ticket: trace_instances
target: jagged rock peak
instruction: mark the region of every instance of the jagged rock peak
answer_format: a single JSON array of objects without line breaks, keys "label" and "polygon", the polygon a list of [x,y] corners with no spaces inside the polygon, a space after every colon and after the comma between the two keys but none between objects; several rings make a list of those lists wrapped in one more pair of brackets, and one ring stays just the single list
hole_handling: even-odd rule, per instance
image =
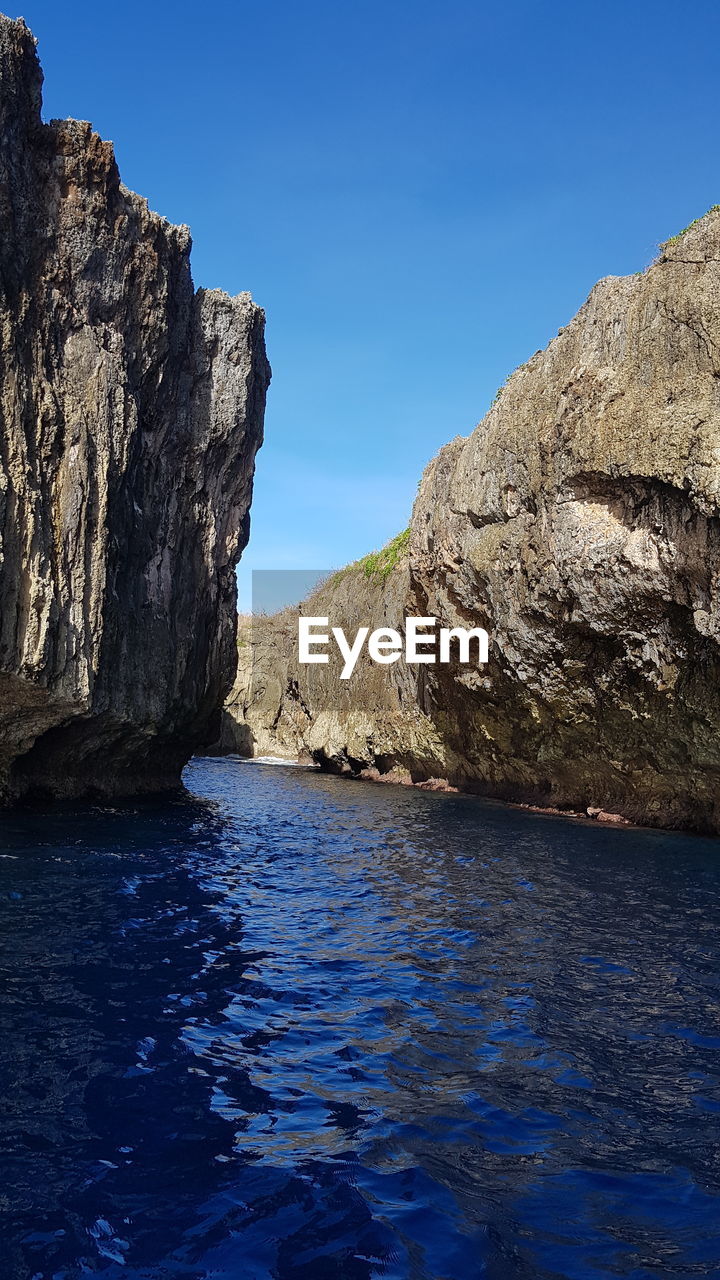
[{"label": "jagged rock peak", "polygon": [[0,800],[38,791],[51,794],[126,793],[177,785],[182,764],[207,734],[235,671],[235,564],[247,540],[255,452],[261,443],[265,397],[270,373],[264,349],[264,315],[246,292],[236,297],[192,288],[189,229],[171,225],[121,184],[112,148],[83,121],[41,121],[41,74],[33,36],[22,22],[0,17],[0,772]]}]

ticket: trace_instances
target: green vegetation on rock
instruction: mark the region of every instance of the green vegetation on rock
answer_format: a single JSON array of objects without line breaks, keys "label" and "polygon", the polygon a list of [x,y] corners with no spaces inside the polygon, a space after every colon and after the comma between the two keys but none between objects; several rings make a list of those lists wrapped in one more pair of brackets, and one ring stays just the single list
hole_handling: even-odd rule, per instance
[{"label": "green vegetation on rock", "polygon": [[333,577],[330,582],[337,582],[348,572],[358,570],[362,572],[366,578],[378,580],[384,583],[394,569],[407,553],[410,539],[410,528],[408,527],[396,536],[380,550],[370,553],[364,557],[340,570]]},{"label": "green vegetation on rock", "polygon": [[[689,230],[697,225],[702,220],[699,216],[679,232],[661,244],[661,248],[666,248],[678,242]],[[720,212],[720,204],[715,204],[706,213],[715,213]],[[702,216],[708,216],[706,214]]]}]

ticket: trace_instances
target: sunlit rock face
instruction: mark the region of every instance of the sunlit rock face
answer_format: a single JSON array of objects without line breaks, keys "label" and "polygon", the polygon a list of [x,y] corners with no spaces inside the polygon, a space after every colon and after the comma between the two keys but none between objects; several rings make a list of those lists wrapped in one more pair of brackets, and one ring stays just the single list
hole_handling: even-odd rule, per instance
[{"label": "sunlit rock face", "polygon": [[412,517],[409,557],[383,584],[354,569],[330,585],[309,612],[328,613],[341,625],[350,594],[352,616],[377,627],[389,613],[435,615],[444,626],[485,626],[492,636],[489,665],[481,670],[457,665],[383,669],[381,697],[359,668],[352,709],[344,710],[333,668],[297,667],[292,656],[277,663],[277,623],[256,624],[256,666],[260,675],[272,666],[274,680],[240,677],[229,709],[269,751],[278,730],[332,767],[406,768],[417,779],[434,775],[498,797],[578,810],[597,807],[646,823],[716,831],[720,828],[720,272],[720,213],[712,211],[665,248],[644,274],[600,281],[574,320],[512,376],[472,435],[454,440],[432,461],[422,480]]},{"label": "sunlit rock face", "polygon": [[28,794],[132,793],[177,786],[181,767],[195,748],[216,731],[213,723],[235,670],[235,565],[247,538],[255,452],[261,442],[265,396],[269,375],[263,339],[264,315],[247,293],[236,297],[192,288],[189,230],[169,224],[120,183],[112,147],[81,121],[41,122],[41,73],[32,36],[23,23],[0,17],[0,800]]}]

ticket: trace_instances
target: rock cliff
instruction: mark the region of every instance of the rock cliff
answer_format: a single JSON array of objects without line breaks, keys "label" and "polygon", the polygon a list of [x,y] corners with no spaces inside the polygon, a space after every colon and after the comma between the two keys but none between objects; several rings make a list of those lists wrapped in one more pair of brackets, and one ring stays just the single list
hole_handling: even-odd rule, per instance
[{"label": "rock cliff", "polygon": [[177,785],[183,763],[213,731],[213,719],[232,682],[235,666],[235,564],[247,539],[255,451],[261,442],[265,394],[269,378],[263,338],[264,316],[246,293],[232,299],[217,291],[194,291],[189,266],[190,236],[186,227],[173,227],[121,184],[111,146],[80,121],[41,122],[41,76],[33,37],[23,23],[0,19],[0,802],[28,794],[132,793]]},{"label": "rock cliff", "polygon": [[328,614],[335,625],[397,623],[406,614],[435,615],[444,626],[483,626],[491,633],[490,663],[483,669],[457,666],[360,668],[343,690],[334,667],[297,667],[294,619],[256,619],[250,656],[242,664],[228,711],[260,752],[309,752],[327,768],[406,770],[417,780],[441,774],[453,784],[511,800],[576,810],[611,809],[634,821],[710,831],[720,830],[720,217],[715,209],[662,248],[658,260],[642,274],[600,281],[574,320],[511,377],[476,431],[447,445],[425,472],[414,508],[408,554],[386,577],[359,565],[334,578],[304,609],[306,613]]}]

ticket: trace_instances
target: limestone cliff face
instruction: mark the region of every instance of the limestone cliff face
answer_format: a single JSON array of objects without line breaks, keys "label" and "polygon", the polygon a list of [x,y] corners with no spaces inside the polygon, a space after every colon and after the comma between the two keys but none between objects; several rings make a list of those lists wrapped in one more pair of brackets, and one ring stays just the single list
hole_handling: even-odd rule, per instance
[{"label": "limestone cliff face", "polygon": [[194,291],[189,267],[190,237],[187,228],[171,226],[121,183],[111,147],[80,121],[41,122],[41,76],[33,38],[23,23],[0,17],[0,711],[0,801],[26,794],[126,793],[175,785],[183,763],[212,730],[210,721],[232,682],[235,664],[235,564],[247,538],[254,458],[261,439],[268,370],[263,341],[263,314],[245,293],[232,299],[219,292]]},{"label": "limestone cliff face", "polygon": [[[241,670],[233,704],[266,752],[280,731],[286,750],[297,744],[334,767],[405,766],[416,779],[440,773],[454,783],[505,798],[576,809],[597,806],[641,822],[718,831],[720,819],[720,213],[713,211],[664,248],[657,262],[643,274],[600,281],[575,319],[511,378],[473,435],[447,445],[424,474],[412,518],[409,558],[382,586],[353,570],[352,612],[374,626],[385,611],[434,615],[445,625],[485,625],[493,638],[488,667],[382,668],[382,694],[364,695],[365,668],[354,678],[353,708],[343,707],[333,669],[297,667],[292,655],[265,681],[273,619],[256,626],[256,672],[250,690]],[[307,611],[330,614],[341,626],[347,574]],[[294,738],[286,726],[303,709]]]}]

